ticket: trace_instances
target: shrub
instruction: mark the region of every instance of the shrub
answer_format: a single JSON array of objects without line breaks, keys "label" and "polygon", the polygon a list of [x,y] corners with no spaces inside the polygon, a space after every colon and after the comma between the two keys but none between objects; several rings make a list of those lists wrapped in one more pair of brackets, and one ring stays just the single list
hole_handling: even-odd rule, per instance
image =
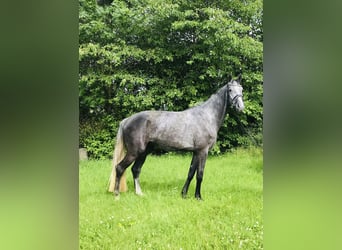
[{"label": "shrub", "polygon": [[89,158],[98,159],[107,159],[112,157],[114,146],[114,139],[115,135],[114,131],[110,128],[111,123],[107,124],[105,119],[101,121],[95,121],[93,120],[80,122],[80,128],[79,135],[80,133],[79,142],[79,146],[87,149],[88,154]]}]

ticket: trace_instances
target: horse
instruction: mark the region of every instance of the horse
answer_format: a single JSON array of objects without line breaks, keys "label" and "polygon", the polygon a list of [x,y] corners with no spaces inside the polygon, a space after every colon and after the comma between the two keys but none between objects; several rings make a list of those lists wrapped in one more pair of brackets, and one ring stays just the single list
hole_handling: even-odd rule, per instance
[{"label": "horse", "polygon": [[119,187],[121,178],[126,169],[134,162],[131,170],[133,175],[135,191],[136,195],[142,195],[139,177],[142,167],[148,154],[152,152],[155,146],[166,151],[173,150],[191,151],[193,154],[187,178],[181,192],[182,198],[186,197],[190,183],[196,173],[196,181],[195,198],[201,201],[201,185],[208,152],[216,142],[218,131],[222,124],[227,113],[233,111],[243,112],[244,106],[241,81],[241,74],[235,79],[231,78],[229,82],[222,87],[206,101],[194,107],[179,112],[161,111],[143,111],[135,114],[121,121],[117,133],[117,139],[114,154],[113,168],[109,183],[110,181],[109,191],[114,192],[114,196],[119,198],[120,192]]}]

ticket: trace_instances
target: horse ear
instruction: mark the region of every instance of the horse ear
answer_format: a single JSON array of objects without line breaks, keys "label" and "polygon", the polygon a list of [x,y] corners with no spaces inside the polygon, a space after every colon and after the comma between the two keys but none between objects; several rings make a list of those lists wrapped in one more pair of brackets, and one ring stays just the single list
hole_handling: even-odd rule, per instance
[{"label": "horse ear", "polygon": [[240,83],[242,79],[242,77],[241,72],[238,76],[237,81]]},{"label": "horse ear", "polygon": [[228,75],[228,82],[231,82],[233,80],[233,76],[232,75]]}]

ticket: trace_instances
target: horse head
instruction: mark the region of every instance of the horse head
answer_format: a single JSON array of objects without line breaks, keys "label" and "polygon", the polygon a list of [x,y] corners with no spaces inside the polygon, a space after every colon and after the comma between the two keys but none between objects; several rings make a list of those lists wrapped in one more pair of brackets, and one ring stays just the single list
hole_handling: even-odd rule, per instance
[{"label": "horse head", "polygon": [[243,111],[244,107],[243,96],[243,92],[242,94],[243,89],[240,83],[241,83],[241,74],[235,79],[231,79],[227,85],[228,91],[228,100],[231,106],[236,110],[240,112]]}]

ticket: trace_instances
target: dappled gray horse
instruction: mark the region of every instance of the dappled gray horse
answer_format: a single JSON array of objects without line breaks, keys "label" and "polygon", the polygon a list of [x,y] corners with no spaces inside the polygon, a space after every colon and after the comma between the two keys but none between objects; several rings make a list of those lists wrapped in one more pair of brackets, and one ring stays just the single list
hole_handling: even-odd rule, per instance
[{"label": "dappled gray horse", "polygon": [[[197,173],[196,177],[197,181],[196,184],[195,197],[201,200],[201,186],[205,164],[209,149],[213,146],[216,141],[218,131],[230,106],[239,111],[244,110],[244,105],[242,96],[241,75],[236,79],[231,79],[229,83],[222,87],[205,102],[199,105],[180,112],[156,111],[144,111],[133,115],[121,121],[118,131],[117,138],[117,142],[115,147],[114,158],[121,154],[122,156],[118,164],[114,161],[113,171],[116,171],[114,191],[114,196],[119,196],[119,192],[120,180],[126,168],[134,162],[132,169],[136,194],[142,195],[139,179],[141,168],[145,161],[146,157],[152,150],[154,146],[167,150],[183,150],[193,152],[193,155],[187,179],[182,190],[182,196],[185,197],[188,191],[189,185],[196,171]],[[126,149],[126,154],[124,155],[124,149]]]}]

